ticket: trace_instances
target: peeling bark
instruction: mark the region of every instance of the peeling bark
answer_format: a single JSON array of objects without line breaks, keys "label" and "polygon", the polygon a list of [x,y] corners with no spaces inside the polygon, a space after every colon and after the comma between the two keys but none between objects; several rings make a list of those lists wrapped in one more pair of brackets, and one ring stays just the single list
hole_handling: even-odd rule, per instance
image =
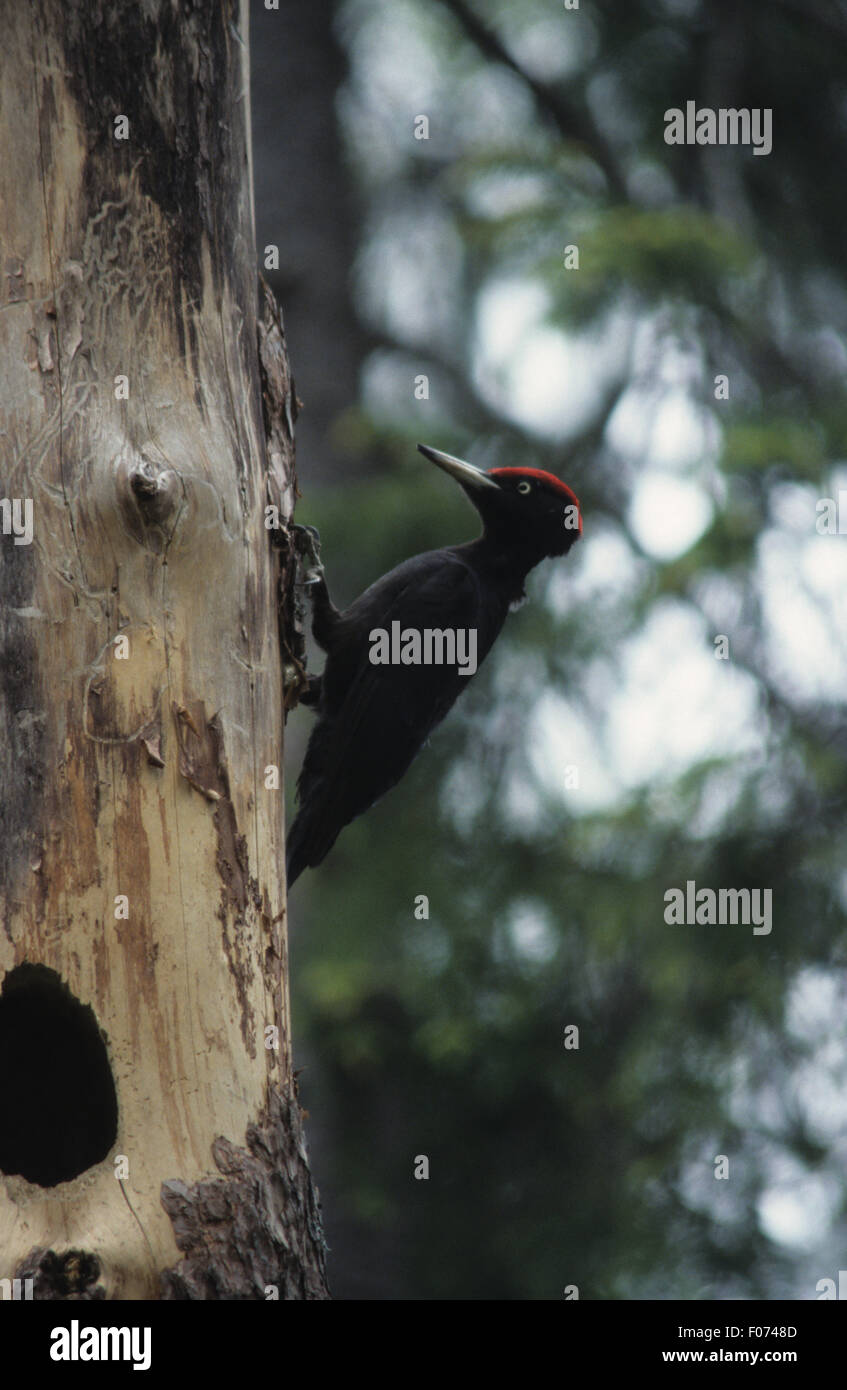
[{"label": "peeling bark", "polygon": [[302,1138],[299,1107],[275,1094],[258,1124],[248,1128],[246,1151],[220,1138],[213,1147],[215,1162],[226,1180],[211,1180],[188,1187],[183,1183],[167,1183],[162,1196],[184,1258],[175,1268],[162,1273],[164,1299],[321,1299],[327,1297],[322,1253],[325,1247],[319,1206],[309,1182],[308,1163]]},{"label": "peeling bark", "polygon": [[[0,1018],[9,971],[36,966],[5,1013],[21,1049],[0,1059],[0,1123],[12,1142],[0,1180],[0,1277],[34,1277],[36,1298],[244,1298],[325,1296],[324,1250],[291,1071],[286,942],[282,789],[266,787],[265,767],[281,767],[286,682],[297,695],[300,646],[287,527],[295,499],[293,431],[296,403],[279,315],[266,294],[258,315],[250,178],[246,8],[231,0],[176,7],[163,0],[94,0],[82,7],[36,0],[4,9],[0,110],[0,498],[32,503],[32,537],[0,533]],[[19,1155],[53,1111],[50,1069],[27,1044],[29,1009],[51,1011],[66,993],[69,1019],[93,1011],[118,1098],[117,1137],[100,1160],[68,1179],[44,1185]],[[67,1033],[69,1086],[85,1095],[85,1049]],[[267,503],[278,507],[282,528],[273,547],[264,523]],[[81,1128],[90,1122],[82,1098],[72,1117]],[[32,1105],[19,1100],[22,1065]]]}]

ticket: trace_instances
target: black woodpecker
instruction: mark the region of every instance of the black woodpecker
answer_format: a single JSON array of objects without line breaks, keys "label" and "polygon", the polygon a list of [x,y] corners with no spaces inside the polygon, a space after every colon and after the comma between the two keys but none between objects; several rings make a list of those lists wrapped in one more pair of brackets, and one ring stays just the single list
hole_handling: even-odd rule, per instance
[{"label": "black woodpecker", "polygon": [[[287,879],[290,887],[306,867],[319,866],[346,825],[361,814],[401,779],[428,736],[449,710],[497,638],[511,605],[524,596],[524,582],[529,572],[544,558],[565,555],[583,531],[579,502],[569,487],[550,473],[529,468],[498,468],[488,472],[425,445],[418,450],[458,482],[479,512],[484,531],[476,540],[411,557],[374,583],[344,612],[337,611],[330,599],[312,528],[295,528],[311,551],[305,576],[312,603],[312,631],[327,656],[323,674],[311,677],[303,702],[314,707],[317,715],[297,785],[299,810],[287,836]],[[446,633],[458,652],[464,644],[465,665],[444,659],[452,654]]]}]

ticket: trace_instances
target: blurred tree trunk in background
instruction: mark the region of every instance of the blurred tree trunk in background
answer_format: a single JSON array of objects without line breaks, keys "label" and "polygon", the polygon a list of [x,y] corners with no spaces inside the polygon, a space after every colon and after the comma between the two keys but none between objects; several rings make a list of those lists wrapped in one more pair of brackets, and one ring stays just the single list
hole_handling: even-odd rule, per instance
[{"label": "blurred tree trunk in background", "polygon": [[[353,452],[341,447],[332,430],[341,416],[358,402],[360,367],[366,351],[366,336],[353,308],[350,278],[359,232],[359,219],[350,176],[344,160],[337,111],[338,92],[346,74],[346,61],[333,30],[336,5],[316,5],[310,0],[287,0],[278,12],[257,7],[253,23],[254,150],[256,163],[258,248],[263,272],[285,309],[287,335],[296,367],[296,387],[305,407],[298,423],[298,445],[312,487],[360,470]],[[279,247],[279,271],[264,265],[266,246]],[[295,122],[289,138],[281,138],[282,123],[291,121]]]},{"label": "blurred tree trunk in background", "polygon": [[287,988],[282,790],[269,788],[266,769],[281,763],[283,719],[276,558],[262,521],[269,498],[288,516],[293,503],[290,377],[279,321],[258,322],[250,172],[247,13],[233,0],[183,10],[163,2],[73,5],[37,0],[29,6],[6,6],[0,85],[3,160],[0,166],[0,249],[4,274],[0,320],[0,496],[16,503],[21,527],[0,536],[0,915],[0,1171],[0,1277],[32,1277],[35,1297],[231,1298],[325,1298],[324,1248],[291,1070]]}]

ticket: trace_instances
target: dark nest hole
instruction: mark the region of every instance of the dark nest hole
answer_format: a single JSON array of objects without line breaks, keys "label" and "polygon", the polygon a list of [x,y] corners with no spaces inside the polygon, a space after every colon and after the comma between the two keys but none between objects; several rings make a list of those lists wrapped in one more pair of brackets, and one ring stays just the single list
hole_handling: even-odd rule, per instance
[{"label": "dark nest hole", "polygon": [[117,1131],[117,1097],[106,1050],[93,1010],[76,999],[57,973],[42,965],[23,964],[6,975],[0,995],[0,1171],[46,1187],[71,1180],[104,1158],[115,1142]]}]

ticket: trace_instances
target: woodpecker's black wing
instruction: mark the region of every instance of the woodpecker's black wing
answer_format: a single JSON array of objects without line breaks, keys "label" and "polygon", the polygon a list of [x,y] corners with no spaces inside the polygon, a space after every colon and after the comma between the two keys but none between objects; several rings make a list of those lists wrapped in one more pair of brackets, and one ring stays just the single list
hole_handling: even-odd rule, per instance
[{"label": "woodpecker's black wing", "polygon": [[390,633],[393,621],[402,628],[475,629],[478,667],[501,629],[509,604],[481,583],[476,571],[454,550],[441,550],[413,557],[372,586],[340,617],[338,633],[327,656],[317,717],[298,782],[300,808],[287,837],[287,875],[290,886],[304,868],[318,865],[329,851],[341,830],[400,780],[431,731],[440,722],[470,680],[456,665],[375,665],[370,661],[371,631],[378,627]]}]

